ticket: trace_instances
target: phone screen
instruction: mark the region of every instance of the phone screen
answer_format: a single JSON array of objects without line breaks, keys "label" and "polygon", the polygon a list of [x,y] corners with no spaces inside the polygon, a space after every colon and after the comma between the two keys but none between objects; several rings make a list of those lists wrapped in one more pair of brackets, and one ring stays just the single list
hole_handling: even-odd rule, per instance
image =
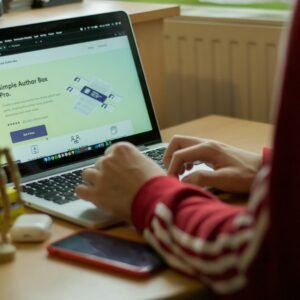
[{"label": "phone screen", "polygon": [[83,231],[51,244],[48,248],[56,249],[57,251],[64,250],[70,251],[77,254],[87,256],[92,260],[99,260],[107,265],[111,264],[118,268],[130,269],[139,273],[147,272],[151,272],[162,267],[164,264],[163,260],[157,255],[151,247],[145,244],[113,236],[92,231]]}]

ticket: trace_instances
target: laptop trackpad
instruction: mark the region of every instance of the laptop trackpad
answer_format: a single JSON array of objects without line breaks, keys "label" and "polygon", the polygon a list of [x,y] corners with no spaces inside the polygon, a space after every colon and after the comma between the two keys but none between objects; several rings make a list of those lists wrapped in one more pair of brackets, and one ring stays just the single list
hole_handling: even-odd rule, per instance
[{"label": "laptop trackpad", "polygon": [[95,221],[96,222],[106,217],[109,218],[111,218],[111,216],[107,214],[103,211],[97,208],[89,208],[85,210],[78,216],[81,218]]},{"label": "laptop trackpad", "polygon": [[99,209],[93,204],[87,201],[79,199],[79,200],[67,204],[64,208],[64,212],[70,217],[74,219],[80,221],[77,223],[80,223],[85,226],[90,227],[97,227],[99,224],[102,227],[108,224],[116,223],[116,219],[109,214],[104,212],[103,210]]}]

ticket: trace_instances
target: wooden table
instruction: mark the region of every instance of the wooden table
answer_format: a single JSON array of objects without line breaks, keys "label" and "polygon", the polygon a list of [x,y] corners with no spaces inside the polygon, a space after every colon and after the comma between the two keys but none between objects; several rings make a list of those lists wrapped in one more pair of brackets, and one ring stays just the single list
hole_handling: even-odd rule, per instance
[{"label": "wooden table", "polygon": [[188,122],[162,130],[162,136],[165,141],[169,141],[171,137],[175,134],[198,136],[203,138],[214,139],[238,147],[251,151],[261,153],[263,147],[272,145],[272,134],[273,126],[269,124],[252,121],[244,120],[221,116],[213,115]]},{"label": "wooden table", "polygon": [[154,105],[157,117],[160,124],[161,128],[165,127],[167,123],[166,116],[165,75],[163,45],[163,19],[169,17],[178,16],[180,12],[179,6],[175,5],[155,4],[135,3],[116,1],[90,0],[85,0],[79,3],[57,6],[49,8],[36,9],[6,14],[0,17],[0,28],[27,24],[86,15],[122,10],[127,12],[130,16],[135,34],[144,69]]},{"label": "wooden table", "polygon": [[[146,280],[129,279],[123,276],[83,265],[47,257],[46,245],[50,242],[63,237],[81,228],[69,223],[54,218],[51,239],[41,244],[17,244],[18,251],[15,261],[0,265],[0,299],[19,300],[69,300],[80,299],[89,300],[110,299],[114,300],[171,299],[180,299],[188,295],[193,299],[199,299],[199,295],[203,295],[205,289],[201,283],[187,278],[170,269],[164,271]],[[210,116],[163,130],[162,134],[166,142],[175,134],[186,134],[215,139],[250,150],[260,152],[262,147],[270,144],[272,125],[217,116]],[[142,239],[131,226],[124,225],[107,230],[117,235],[137,239]],[[35,212],[28,209],[30,213]]]}]

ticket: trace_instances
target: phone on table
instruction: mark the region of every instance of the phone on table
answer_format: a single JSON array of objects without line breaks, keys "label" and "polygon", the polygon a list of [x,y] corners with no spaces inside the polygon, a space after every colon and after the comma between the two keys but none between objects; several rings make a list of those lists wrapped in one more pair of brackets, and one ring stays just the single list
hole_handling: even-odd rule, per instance
[{"label": "phone on table", "polygon": [[101,232],[89,230],[83,230],[50,244],[47,248],[48,254],[62,257],[68,259],[90,264],[102,268],[127,274],[142,277],[148,276],[157,270],[162,269],[165,265],[163,261],[157,253],[148,245],[144,243],[125,239]]}]

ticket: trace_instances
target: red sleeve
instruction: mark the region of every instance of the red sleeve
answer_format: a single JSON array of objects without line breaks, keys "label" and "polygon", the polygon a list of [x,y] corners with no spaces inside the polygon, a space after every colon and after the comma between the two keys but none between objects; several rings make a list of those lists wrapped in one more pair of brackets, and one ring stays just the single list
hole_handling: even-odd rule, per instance
[{"label": "red sleeve", "polygon": [[[212,287],[216,292],[226,294],[243,288],[247,281],[245,273],[249,262],[254,258],[253,245],[259,245],[257,238],[261,241],[267,223],[264,211],[267,190],[264,181],[267,173],[262,171],[253,187],[257,190],[251,197],[248,208],[243,208],[225,204],[208,192],[192,185],[185,184],[172,177],[167,176],[157,177],[149,181],[138,191],[132,206],[132,220],[137,229],[142,233],[144,237],[164,258],[169,265],[185,273],[198,278]],[[256,225],[262,222],[263,226]]]},{"label": "red sleeve", "polygon": [[265,147],[263,149],[263,165],[266,165],[270,163],[271,162],[272,150],[271,148]]}]

